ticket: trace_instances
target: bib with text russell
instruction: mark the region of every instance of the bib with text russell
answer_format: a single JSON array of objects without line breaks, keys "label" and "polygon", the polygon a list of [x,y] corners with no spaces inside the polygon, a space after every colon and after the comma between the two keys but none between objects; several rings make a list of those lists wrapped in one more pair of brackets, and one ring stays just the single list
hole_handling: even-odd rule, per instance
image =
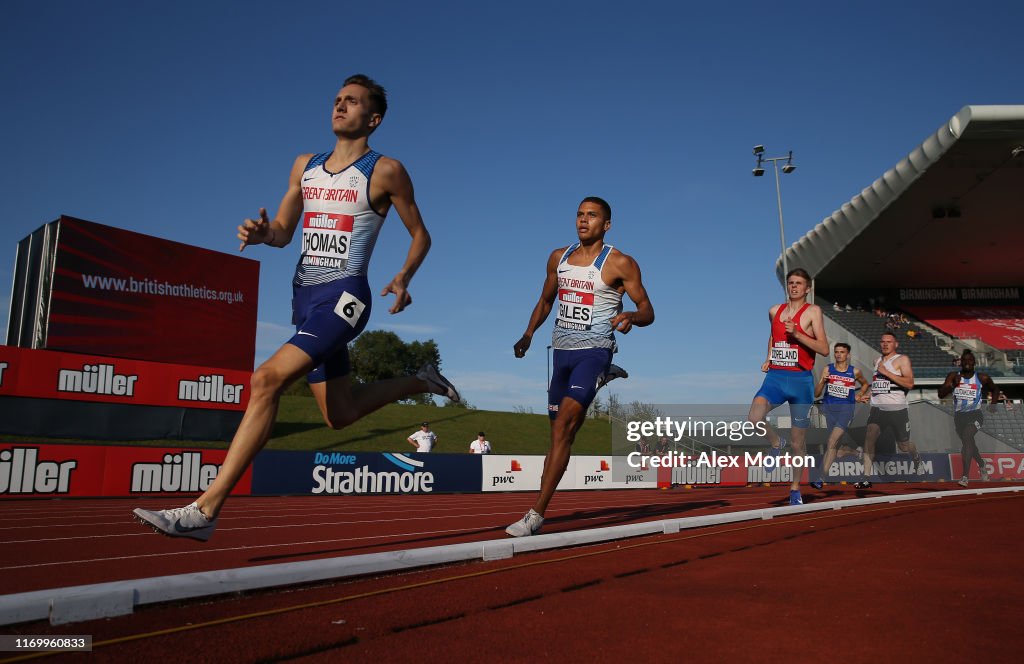
[{"label": "bib with text russell", "polygon": [[839,375],[829,374],[827,388],[828,394],[836,397],[845,399],[849,397],[851,390],[855,387],[856,383],[855,379]]}]

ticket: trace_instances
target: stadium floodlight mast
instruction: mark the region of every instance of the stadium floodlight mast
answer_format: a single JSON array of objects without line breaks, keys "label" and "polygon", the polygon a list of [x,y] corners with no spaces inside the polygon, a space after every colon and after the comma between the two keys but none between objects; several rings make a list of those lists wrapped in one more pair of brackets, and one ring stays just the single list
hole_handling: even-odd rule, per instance
[{"label": "stadium floodlight mast", "polygon": [[[784,229],[779,170],[778,162],[783,161],[787,162],[782,166],[782,172],[786,174],[792,173],[797,167],[792,163],[793,154],[790,150],[787,156],[770,158],[764,157],[765,149],[763,145],[755,145],[752,151],[757,160],[756,165],[752,172],[753,176],[760,177],[764,175],[765,171],[763,167],[763,162],[772,162],[774,168],[776,187],[782,256],[784,281],[788,270]],[[784,282],[783,286],[788,295],[787,286]]]}]

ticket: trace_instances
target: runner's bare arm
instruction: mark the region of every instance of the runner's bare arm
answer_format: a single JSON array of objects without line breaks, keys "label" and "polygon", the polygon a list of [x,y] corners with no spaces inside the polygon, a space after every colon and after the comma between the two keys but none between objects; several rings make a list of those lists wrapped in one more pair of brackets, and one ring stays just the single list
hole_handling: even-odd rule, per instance
[{"label": "runner's bare arm", "polygon": [[631,257],[615,250],[609,257],[618,279],[621,283],[625,291],[636,307],[636,311],[622,312],[612,319],[610,323],[614,330],[626,335],[634,326],[641,327],[649,325],[653,322],[655,317],[654,310],[642,281],[641,271],[636,261]]},{"label": "runner's bare arm", "polygon": [[855,378],[861,386],[861,389],[859,393],[856,397],[856,401],[863,403],[869,402],[870,398],[869,394],[871,388],[870,384],[865,378],[860,370],[855,367],[854,370],[855,374]]},{"label": "runner's bare arm", "polygon": [[[772,342],[772,334],[770,330],[767,346],[767,357],[761,367],[761,372],[766,372],[770,369]],[[778,310],[781,305],[775,305],[770,307],[768,316],[770,324],[774,321],[774,318]]]},{"label": "runner's bare arm", "polygon": [[288,246],[293,236],[303,207],[301,184],[301,176],[312,155],[304,154],[297,157],[293,165],[289,178],[289,185],[273,220],[269,220],[265,208],[259,208],[259,219],[246,219],[238,229],[238,237],[241,241],[239,252],[249,245],[262,244],[278,247]]},{"label": "runner's bare arm", "polygon": [[903,376],[898,376],[885,370],[884,363],[880,363],[878,371],[890,380],[906,390],[911,390],[914,386],[914,378],[911,363],[906,356],[900,356],[895,363],[895,368],[901,372]]},{"label": "runner's bare arm", "polygon": [[381,157],[376,166],[374,174],[383,188],[410,235],[411,241],[405,262],[400,270],[383,290],[381,295],[394,294],[396,299],[389,312],[395,315],[413,302],[407,288],[413,277],[425,258],[431,246],[431,238],[426,228],[415,200],[413,185],[410,177],[401,163],[388,157]]},{"label": "runner's bare arm", "polygon": [[824,390],[827,379],[828,372],[827,366],[822,372],[815,389],[815,399],[821,398]]},{"label": "runner's bare arm", "polygon": [[954,371],[948,374],[943,384],[938,388],[937,395],[939,399],[944,398],[950,395],[959,381],[960,371]]},{"label": "runner's bare arm", "polygon": [[545,279],[541,295],[531,315],[526,331],[520,339],[515,343],[513,348],[515,357],[520,358],[524,357],[531,344],[533,335],[538,327],[543,324],[550,312],[557,294],[557,268],[561,256],[567,248],[563,247],[552,252],[547,262]]},{"label": "runner's bare arm", "polygon": [[990,403],[992,407],[1000,400],[1001,394],[999,389],[989,375],[985,374],[979,374],[979,378],[982,384],[983,390],[989,392],[990,398]]}]

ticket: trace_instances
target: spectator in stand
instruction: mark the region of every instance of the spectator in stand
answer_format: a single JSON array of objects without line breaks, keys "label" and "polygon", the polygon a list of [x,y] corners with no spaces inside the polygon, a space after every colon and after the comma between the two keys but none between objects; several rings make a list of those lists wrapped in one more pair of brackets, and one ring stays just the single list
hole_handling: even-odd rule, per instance
[{"label": "spectator in stand", "polygon": [[912,340],[916,338],[918,334],[915,330],[911,329],[908,329],[906,333],[907,337]]},{"label": "spectator in stand", "polygon": [[[854,311],[852,310],[854,309],[850,306],[852,305],[847,304],[845,307],[845,311],[848,312]],[[858,308],[859,310],[859,306],[858,304]]]},{"label": "spectator in stand", "polygon": [[485,433],[480,431],[476,439],[470,443],[469,449],[470,453],[477,454],[489,454],[493,451],[490,442],[486,440]]},{"label": "spectator in stand", "polygon": [[661,436],[659,440],[655,450],[655,454],[662,455],[669,453],[669,442],[667,437]]},{"label": "spectator in stand", "polygon": [[833,310],[836,311],[840,311],[842,310],[842,306],[837,302],[833,304]]}]

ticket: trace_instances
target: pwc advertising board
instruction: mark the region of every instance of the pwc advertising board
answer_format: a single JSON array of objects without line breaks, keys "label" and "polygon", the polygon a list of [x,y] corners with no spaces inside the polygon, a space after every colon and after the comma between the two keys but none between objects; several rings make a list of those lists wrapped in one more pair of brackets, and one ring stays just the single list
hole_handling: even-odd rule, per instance
[{"label": "pwc advertising board", "polygon": [[8,343],[12,345],[160,362],[251,371],[254,363],[259,266],[257,261],[64,216],[19,243]]}]

